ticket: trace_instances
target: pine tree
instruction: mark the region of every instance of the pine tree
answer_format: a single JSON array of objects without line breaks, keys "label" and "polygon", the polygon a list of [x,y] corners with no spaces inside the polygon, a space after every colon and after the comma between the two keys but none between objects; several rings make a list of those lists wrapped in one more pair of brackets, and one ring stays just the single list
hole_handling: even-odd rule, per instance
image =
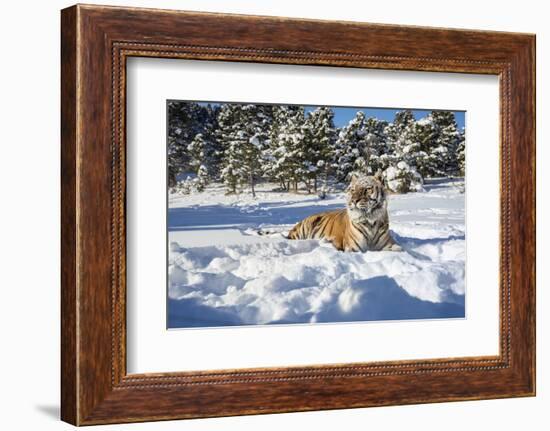
[{"label": "pine tree", "polygon": [[168,103],[168,156],[169,186],[175,186],[177,174],[186,170],[191,159],[187,153],[187,146],[198,132],[199,126],[196,121],[197,117],[197,110],[201,108],[195,103],[172,101]]},{"label": "pine tree", "polygon": [[193,140],[187,147],[187,152],[190,158],[190,166],[195,172],[197,176],[197,188],[200,192],[205,188],[209,181],[208,161],[211,156],[212,146],[206,142],[202,133],[198,133]]},{"label": "pine tree", "polygon": [[242,178],[240,170],[242,157],[241,150],[241,146],[244,142],[239,133],[240,119],[241,110],[239,105],[229,104],[225,104],[221,106],[218,116],[218,128],[216,132],[217,139],[221,146],[223,151],[222,161],[221,178],[230,193],[236,193],[238,185]]},{"label": "pine tree", "polygon": [[[330,107],[320,107],[309,113],[305,120],[303,128],[304,132],[304,148],[305,154],[304,159],[306,175],[307,179],[313,181],[313,190],[317,193],[318,187],[319,177],[322,177],[326,183],[333,151],[336,134],[336,130],[334,124],[334,113]],[[308,180],[305,184],[309,191],[311,187]]]},{"label": "pine tree", "polygon": [[201,132],[206,142],[206,151],[207,157],[203,162],[203,163],[208,171],[209,177],[213,179],[219,179],[221,175],[219,175],[222,157],[223,157],[223,149],[216,136],[216,132],[218,128],[218,117],[220,106],[208,104],[204,109],[205,121],[204,119],[203,128]]},{"label": "pine tree", "polygon": [[[204,164],[210,172],[216,172],[216,157],[219,156],[216,152],[217,143],[215,139],[214,132],[217,126],[217,109],[209,105],[205,106],[194,102],[170,101],[168,105],[168,161],[169,185],[174,186],[178,173],[195,171],[199,164]],[[204,154],[201,160],[196,159],[199,154],[190,154],[188,148],[198,134],[202,134],[205,145],[203,149]]]},{"label": "pine tree", "polygon": [[440,155],[440,162],[439,167],[442,174],[446,176],[450,176],[457,175],[460,170],[457,153],[460,142],[460,133],[458,129],[454,113],[451,111],[432,111],[431,116],[433,120],[436,135],[434,145],[436,149],[432,150]]},{"label": "pine tree", "polygon": [[417,162],[416,165],[420,173],[425,177],[437,177],[457,175],[460,174],[459,149],[461,136],[456,124],[454,113],[449,111],[432,111],[430,114],[416,123],[416,135],[421,147],[422,155]]},{"label": "pine tree", "polygon": [[418,137],[417,123],[411,110],[404,110],[396,113],[394,121],[386,127],[385,131],[387,135],[388,149],[391,154],[391,160],[389,160],[389,165],[396,167],[398,162],[403,161],[408,165],[416,168],[425,155],[421,147]]},{"label": "pine tree", "polygon": [[267,139],[261,153],[261,168],[263,177],[264,177],[271,181],[279,181],[278,175],[279,171],[279,162],[277,156],[278,144],[278,137],[280,126],[280,119],[279,119],[281,107],[279,106],[273,106],[270,113],[271,121]]},{"label": "pine tree", "polygon": [[280,184],[283,189],[288,191],[292,189],[297,192],[298,183],[305,178],[305,163],[306,155],[304,133],[305,112],[303,107],[290,105],[288,106],[278,106],[273,108],[273,125],[271,129],[270,149],[271,161],[268,169],[270,176]]},{"label": "pine tree", "polygon": [[391,159],[389,153],[389,149],[385,132],[388,123],[385,121],[370,117],[365,122],[365,140],[366,146],[365,148],[368,153],[368,165],[367,170],[369,174],[373,174],[380,170],[386,169],[390,164]]},{"label": "pine tree", "polygon": [[263,175],[262,166],[264,150],[268,147],[269,143],[272,118],[272,107],[268,105],[258,105],[250,104],[242,106],[245,129],[245,133],[248,139],[248,142],[244,149],[244,157],[243,161],[252,195],[255,196],[255,182]]},{"label": "pine tree", "polygon": [[204,190],[207,185],[210,181],[210,176],[208,171],[205,165],[200,165],[200,166],[197,172],[196,183],[196,188],[199,192]]},{"label": "pine tree", "polygon": [[459,135],[459,142],[457,146],[456,156],[457,160],[458,168],[458,174],[462,176],[466,175],[465,174],[465,131],[463,127]]},{"label": "pine tree", "polygon": [[341,129],[336,142],[334,165],[336,169],[336,178],[340,181],[347,181],[348,175],[354,171],[368,173],[369,158],[370,154],[367,141],[366,122],[365,114],[361,111],[358,111],[355,117],[346,126]]},{"label": "pine tree", "polygon": [[262,176],[261,164],[264,147],[268,145],[268,141],[270,134],[271,117],[270,113],[271,107],[264,105],[247,105],[225,104],[221,108],[218,118],[219,126],[217,136],[223,148],[223,154],[221,176],[230,193],[235,193],[238,187],[249,186],[254,197],[255,195],[255,185],[258,178]]},{"label": "pine tree", "polygon": [[383,172],[383,176],[386,187],[391,191],[397,193],[406,193],[412,191],[423,191],[423,178],[414,167],[412,167],[404,161],[400,161],[394,165],[396,166],[390,166]]},{"label": "pine tree", "polygon": [[417,158],[416,167],[423,177],[434,177],[443,175],[441,159],[441,154],[442,148],[437,148],[437,135],[432,116],[429,115],[416,122],[415,129],[416,137],[420,146],[420,157]]},{"label": "pine tree", "polygon": [[424,158],[425,154],[422,150],[418,133],[418,128],[412,111],[408,110],[404,110],[396,113],[394,122],[387,125],[384,130],[387,141],[387,150],[389,154],[385,159],[387,163],[383,174],[385,179],[385,183],[389,190],[399,193],[421,190],[423,181],[422,176],[417,172],[417,167],[421,165]]}]

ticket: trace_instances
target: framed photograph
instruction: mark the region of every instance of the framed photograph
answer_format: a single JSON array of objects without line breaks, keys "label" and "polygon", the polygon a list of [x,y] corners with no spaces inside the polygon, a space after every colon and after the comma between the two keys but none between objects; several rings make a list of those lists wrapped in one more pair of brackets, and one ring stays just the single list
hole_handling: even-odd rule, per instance
[{"label": "framed photograph", "polygon": [[528,396],[535,395],[535,35],[81,5],[62,10],[62,188],[62,420],[82,425]]}]

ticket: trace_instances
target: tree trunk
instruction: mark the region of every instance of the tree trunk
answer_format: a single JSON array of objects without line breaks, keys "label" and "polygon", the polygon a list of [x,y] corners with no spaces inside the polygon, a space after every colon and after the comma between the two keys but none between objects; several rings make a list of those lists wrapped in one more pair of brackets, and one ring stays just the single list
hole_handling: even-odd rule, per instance
[{"label": "tree trunk", "polygon": [[252,195],[255,199],[256,196],[254,186],[254,178],[252,172],[249,176],[250,185],[252,193]]},{"label": "tree trunk", "polygon": [[226,182],[227,192],[226,190],[226,195],[235,194],[236,194],[236,185],[234,184],[227,184]]},{"label": "tree trunk", "polygon": [[310,182],[309,180],[305,180],[304,183],[306,187],[307,193],[310,194],[311,194],[311,187]]},{"label": "tree trunk", "polygon": [[172,170],[169,170],[168,179],[168,186],[170,187],[174,187],[177,183],[176,177],[176,173]]}]

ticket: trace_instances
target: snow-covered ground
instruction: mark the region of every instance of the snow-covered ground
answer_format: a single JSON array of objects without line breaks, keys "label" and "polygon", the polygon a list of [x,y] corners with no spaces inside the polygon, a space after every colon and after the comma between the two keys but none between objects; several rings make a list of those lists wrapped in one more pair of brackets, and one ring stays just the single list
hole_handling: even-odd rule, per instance
[{"label": "snow-covered ground", "polygon": [[297,222],[310,214],[344,207],[344,193],[333,193],[323,200],[314,195],[272,192],[273,185],[260,186],[255,199],[248,193],[225,196],[223,186],[212,186],[202,193],[169,196],[169,249],[168,326],[172,328],[241,325],[336,322],[464,317],[465,291],[465,229],[464,184],[462,180],[440,180],[428,181],[423,192],[389,196],[390,227],[396,240],[404,248],[405,252],[381,252],[351,253],[339,252],[329,243],[314,240],[294,241],[285,239],[284,234]]}]

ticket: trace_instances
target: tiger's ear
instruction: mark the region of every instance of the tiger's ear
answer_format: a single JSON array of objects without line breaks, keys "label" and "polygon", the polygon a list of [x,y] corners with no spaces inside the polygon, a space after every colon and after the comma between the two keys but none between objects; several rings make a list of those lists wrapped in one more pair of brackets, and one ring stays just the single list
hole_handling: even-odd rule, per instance
[{"label": "tiger's ear", "polygon": [[355,184],[356,183],[358,178],[358,174],[355,172],[353,172],[349,174],[350,182],[350,186]]},{"label": "tiger's ear", "polygon": [[349,183],[346,189],[346,191],[350,191],[357,181],[358,176],[356,172],[353,172],[348,175],[349,181]]}]

